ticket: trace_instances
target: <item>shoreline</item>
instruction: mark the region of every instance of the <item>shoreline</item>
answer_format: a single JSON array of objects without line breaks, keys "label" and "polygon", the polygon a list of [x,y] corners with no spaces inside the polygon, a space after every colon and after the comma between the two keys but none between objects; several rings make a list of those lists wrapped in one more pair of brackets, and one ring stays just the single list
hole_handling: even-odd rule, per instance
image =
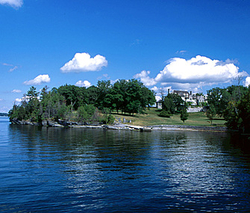
[{"label": "shoreline", "polygon": [[28,121],[11,120],[13,121],[10,121],[12,125],[28,125],[35,126],[50,127],[71,128],[101,129],[114,130],[131,130],[143,132],[149,132],[158,130],[159,131],[164,131],[162,130],[169,131],[167,130],[174,131],[205,131],[220,132],[224,132],[233,131],[228,129],[226,128],[228,127],[221,127],[213,126],[215,127],[209,126],[201,126],[179,125],[161,125],[143,126],[139,126],[128,124],[116,123],[112,125],[95,123],[96,124],[84,124],[75,122],[59,120],[58,122],[50,121],[47,120],[40,123]]},{"label": "shoreline", "polygon": [[116,125],[107,125],[106,129],[116,129],[114,130],[124,129],[137,130],[143,132],[147,132],[159,130],[161,131],[161,130],[180,131],[204,131],[221,132],[225,132],[230,131],[225,127],[213,127],[197,126],[179,125],[160,125],[144,126],[140,126],[130,125],[122,124],[126,127],[120,128],[122,127],[116,127]]}]

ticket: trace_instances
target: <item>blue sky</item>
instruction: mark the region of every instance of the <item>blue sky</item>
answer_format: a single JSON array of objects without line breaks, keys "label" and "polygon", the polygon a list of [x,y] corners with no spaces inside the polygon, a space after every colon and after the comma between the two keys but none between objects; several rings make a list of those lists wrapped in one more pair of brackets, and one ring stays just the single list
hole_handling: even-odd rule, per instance
[{"label": "blue sky", "polygon": [[216,86],[223,87],[237,83],[236,76],[243,76],[241,84],[246,85],[250,84],[250,62],[249,58],[250,48],[249,42],[250,28],[250,2],[246,0],[172,0],[129,0],[123,1],[111,0],[0,0],[0,70],[1,74],[0,101],[0,112],[8,112],[14,102],[18,102],[31,86],[35,86],[39,90],[46,85],[50,88],[68,84],[83,86],[96,85],[98,80],[112,80],[137,78],[150,88],[157,92],[161,88],[165,90],[169,89],[191,90],[195,92],[206,92],[206,90]]}]

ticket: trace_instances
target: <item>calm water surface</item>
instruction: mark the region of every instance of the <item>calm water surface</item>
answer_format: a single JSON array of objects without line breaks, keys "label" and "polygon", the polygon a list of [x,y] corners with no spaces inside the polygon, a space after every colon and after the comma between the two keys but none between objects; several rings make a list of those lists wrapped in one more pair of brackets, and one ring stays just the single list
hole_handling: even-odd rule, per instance
[{"label": "calm water surface", "polygon": [[243,143],[238,137],[223,133],[190,132],[182,131],[157,131],[143,133],[139,132],[50,128],[40,128],[29,126],[17,126],[9,125],[8,118],[0,117],[0,212],[75,212],[79,211],[88,212],[225,212],[250,212],[250,156],[247,145],[247,140]]}]

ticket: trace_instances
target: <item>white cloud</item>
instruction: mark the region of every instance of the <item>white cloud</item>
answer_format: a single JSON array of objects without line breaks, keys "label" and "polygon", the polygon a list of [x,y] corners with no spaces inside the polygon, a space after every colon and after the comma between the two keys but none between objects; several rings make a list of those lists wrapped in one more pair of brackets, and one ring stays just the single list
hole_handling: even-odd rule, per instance
[{"label": "white cloud", "polygon": [[42,83],[46,83],[50,82],[50,78],[48,74],[43,74],[45,75],[39,75],[35,78],[31,80],[27,81],[24,82],[25,85],[40,85]]},{"label": "white cloud", "polygon": [[167,86],[167,85],[171,86],[171,89],[176,90],[185,90],[183,91],[196,90],[197,92],[203,89],[201,88],[204,86],[211,86],[214,84],[212,83],[206,83],[202,82],[194,83],[177,83],[173,82],[175,83],[163,83],[161,84]]},{"label": "white cloud", "polygon": [[18,68],[18,66],[15,66],[8,71],[11,72],[12,72]]},{"label": "white cloud", "polygon": [[116,82],[120,80],[121,79],[118,79],[114,80],[110,80],[111,85],[112,84],[115,84]]},{"label": "white cloud", "polygon": [[248,74],[245,72],[239,72],[239,68],[230,61],[222,62],[218,60],[213,60],[209,58],[199,55],[189,60],[187,60],[180,58],[172,58],[162,71],[156,76],[155,80],[162,83],[166,82],[177,83],[201,83],[206,84],[213,83],[211,84],[221,83],[225,83],[229,82],[235,78],[240,74],[241,75],[245,76]]},{"label": "white cloud", "polygon": [[163,99],[159,96],[155,96],[156,102],[160,101],[161,100]]},{"label": "white cloud", "polygon": [[[21,98],[16,98],[15,101],[16,102],[29,101],[30,97],[28,96],[24,96]],[[39,97],[38,96],[38,98],[39,98]]]},{"label": "white cloud", "polygon": [[24,100],[23,98],[17,98],[16,97],[15,102],[20,102]]},{"label": "white cloud", "polygon": [[0,99],[0,101],[3,101],[3,99]]},{"label": "white cloud", "polygon": [[[6,63],[2,63],[3,66],[6,66],[13,67],[9,69],[9,72],[12,72],[18,68],[18,66],[15,66],[11,64]],[[0,0],[0,1],[1,1],[2,0]]]},{"label": "white cloud", "polygon": [[15,8],[21,7],[23,3],[23,0],[0,0],[0,4],[7,4]]},{"label": "white cloud", "polygon": [[244,86],[248,87],[250,84],[250,77],[248,77],[245,79]]},{"label": "white cloud", "polygon": [[14,66],[12,64],[4,63],[1,64],[4,66]]},{"label": "white cloud", "polygon": [[60,68],[63,73],[74,72],[82,72],[93,71],[97,71],[101,70],[102,67],[106,67],[108,64],[108,62],[104,56],[98,55],[97,55],[93,58],[92,59],[88,53],[76,53],[73,59],[68,62],[62,67]]},{"label": "white cloud", "polygon": [[105,79],[109,80],[107,79],[111,79],[110,78],[108,74],[104,74],[101,76],[97,77],[97,80]]},{"label": "white cloud", "polygon": [[156,100],[159,101],[159,99],[162,99],[162,96],[167,96],[170,91],[171,93],[172,87],[170,86],[164,87],[160,87],[160,88],[156,86],[155,86],[152,88],[150,89],[153,90],[156,94]]},{"label": "white cloud", "polygon": [[79,80],[80,81],[76,82],[75,86],[84,87],[86,87],[87,88],[91,86],[91,83],[88,81],[87,80],[83,81]]},{"label": "white cloud", "polygon": [[13,92],[11,93],[21,93],[21,90],[15,89],[11,91]]},{"label": "white cloud", "polygon": [[150,71],[148,71],[142,70],[144,71],[140,71],[142,72],[135,75],[134,74],[134,78],[140,78],[141,82],[146,86],[152,86],[156,84],[157,82],[156,83],[155,79],[151,78],[148,76],[150,73]]},{"label": "white cloud", "polygon": [[[157,74],[155,78],[149,77],[150,71],[146,71],[144,70],[134,76],[134,78],[139,78],[144,85],[149,86],[153,86],[159,84],[165,88],[169,87],[172,89],[193,91],[194,92],[198,92],[202,91],[202,87],[207,86],[211,86],[216,84],[220,84],[227,83],[231,82],[239,77],[245,77],[249,75],[245,71],[239,72],[239,68],[234,64],[238,61],[233,61],[228,59],[225,61],[214,60],[207,57],[197,55],[197,56],[192,58],[188,60],[181,58],[174,58],[170,59],[164,69]],[[155,92],[159,93],[159,88],[156,86],[152,88]]]},{"label": "white cloud", "polygon": [[176,54],[183,54],[187,52],[186,50],[179,50],[181,51],[177,51]]}]

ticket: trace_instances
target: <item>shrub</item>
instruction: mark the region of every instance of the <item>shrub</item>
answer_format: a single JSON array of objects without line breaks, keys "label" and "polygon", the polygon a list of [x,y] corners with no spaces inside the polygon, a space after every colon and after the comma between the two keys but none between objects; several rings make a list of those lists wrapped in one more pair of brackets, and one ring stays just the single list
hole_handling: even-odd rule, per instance
[{"label": "shrub", "polygon": [[163,117],[171,118],[169,117],[173,114],[171,114],[167,111],[166,110],[162,110],[159,114],[158,116]]}]

